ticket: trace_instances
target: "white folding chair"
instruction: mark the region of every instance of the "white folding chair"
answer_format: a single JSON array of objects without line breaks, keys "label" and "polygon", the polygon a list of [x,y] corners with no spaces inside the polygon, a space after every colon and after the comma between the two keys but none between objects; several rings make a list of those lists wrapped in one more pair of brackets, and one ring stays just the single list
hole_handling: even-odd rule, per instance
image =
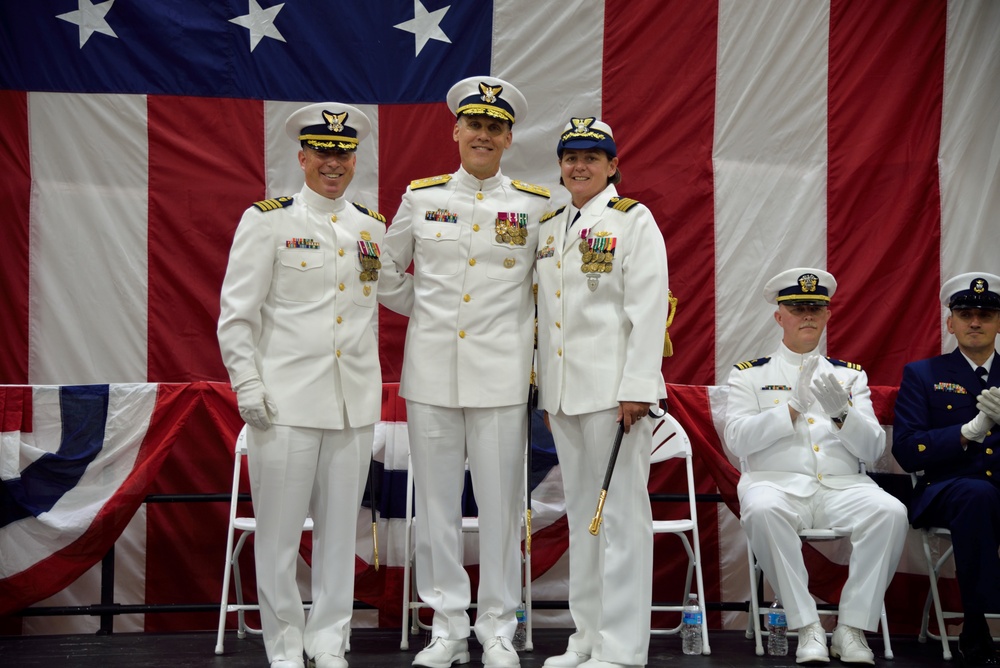
[{"label": "white folding chair", "polygon": [[[418,519],[413,514],[413,504],[414,486],[411,474],[412,467],[409,457],[407,462],[405,543],[401,637],[400,649],[409,650],[409,634],[416,634],[422,630],[430,630],[430,626],[420,621],[419,610],[430,607],[419,598],[412,572],[414,560],[414,539],[412,535],[414,524]],[[526,619],[526,630],[525,651],[533,651],[531,601],[531,557],[530,550],[522,549],[522,601],[525,607]],[[478,534],[479,529],[478,517],[463,517],[462,530],[463,534]],[[522,531],[526,525],[526,516],[524,511],[527,507],[529,478],[527,468],[525,464],[524,485],[524,504],[521,517]],[[470,607],[475,608],[477,604],[473,602]]]},{"label": "white folding chair", "polygon": [[[950,640],[957,640],[959,636],[947,634],[946,619],[964,618],[963,612],[945,610],[940,596],[939,583],[942,569],[953,556],[953,548],[950,531],[945,528],[933,527],[919,529],[929,580],[929,588],[921,620],[921,627],[918,638],[919,642],[926,643],[928,638],[940,641],[944,660],[951,660]],[[942,550],[936,559],[931,544],[935,542],[947,542],[947,547]],[[937,624],[938,634],[933,633],[929,627],[930,615],[932,604]],[[918,475],[911,473],[911,480],[915,487],[918,481]],[[999,619],[1000,614],[986,614],[987,619]]]},{"label": "white folding chair", "polygon": [[[756,656],[764,656],[762,637],[768,634],[764,620],[770,609],[761,610],[760,606],[762,593],[758,591],[758,581],[763,582],[762,570],[757,562],[748,537],[747,542],[750,588],[750,611],[746,636],[754,638]],[[830,541],[850,537],[851,529],[843,527],[833,527],[828,529],[807,529],[799,532],[799,536],[803,543]],[[885,605],[883,600],[880,617],[880,628],[882,632],[885,658],[890,660],[894,657],[891,646]],[[838,615],[836,606],[820,606],[817,611],[821,615]],[[741,460],[741,470],[746,473],[747,465],[745,460]],[[865,473],[865,462],[859,462],[860,473]]]},{"label": "white folding chair", "polygon": [[[695,485],[692,462],[692,448],[690,440],[683,428],[673,416],[666,414],[654,424],[652,436],[651,464],[674,458],[683,459],[685,467],[688,504],[687,518],[668,520],[653,520],[653,534],[674,534],[680,539],[688,558],[686,578],[680,600],[684,602],[689,592],[696,591],[702,611],[702,654],[707,655],[711,654],[708,632],[704,585],[695,492]],[[683,612],[683,603],[675,605],[652,605],[651,612]],[[666,635],[679,634],[682,627],[682,620],[676,627],[665,629],[651,629],[652,634]],[[696,590],[691,589],[693,576],[697,585]]]},{"label": "white folding chair", "polygon": [[[260,630],[248,626],[245,621],[245,610],[259,610],[259,604],[244,602],[239,562],[239,557],[248,537],[256,531],[256,519],[252,516],[237,516],[237,507],[239,497],[242,462],[247,453],[246,438],[246,426],[244,426],[236,440],[227,536],[226,559],[221,597],[215,654],[222,654],[227,613],[236,612],[238,621],[237,635],[241,640],[248,634],[261,634]],[[235,584],[236,604],[229,603],[230,576]],[[307,517],[302,531],[313,531],[313,520]],[[236,531],[240,534],[234,545]]]}]

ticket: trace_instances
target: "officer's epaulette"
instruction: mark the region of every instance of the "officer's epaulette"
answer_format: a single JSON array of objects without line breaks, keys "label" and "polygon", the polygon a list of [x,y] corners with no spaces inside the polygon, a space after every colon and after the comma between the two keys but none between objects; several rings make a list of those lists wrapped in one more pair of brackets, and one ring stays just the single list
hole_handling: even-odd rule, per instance
[{"label": "officer's epaulette", "polygon": [[519,190],[547,198],[551,196],[550,190],[544,187],[528,183],[518,180],[512,180],[512,186]]},{"label": "officer's epaulette", "polygon": [[540,222],[544,222],[560,214],[566,207],[562,206],[555,210],[549,212],[545,214],[541,217]]},{"label": "officer's epaulette", "polygon": [[451,180],[452,176],[451,174],[445,174],[436,176],[413,180],[410,184],[411,191],[413,190],[446,184]]},{"label": "officer's epaulette", "polygon": [[608,203],[608,207],[625,213],[640,203],[638,201],[630,198],[622,197],[612,197]]},{"label": "officer's epaulette", "polygon": [[352,203],[359,211],[370,216],[383,223],[386,223],[386,218],[381,214],[362,205],[357,203]]},{"label": "officer's epaulette", "polygon": [[755,359],[738,363],[733,366],[736,368],[742,370],[746,370],[753,367],[760,366],[766,364],[770,361],[771,357],[763,357]]},{"label": "officer's epaulette", "polygon": [[826,358],[833,366],[840,366],[859,371],[863,370],[861,365],[856,363],[846,361],[828,357]]},{"label": "officer's epaulette", "polygon": [[293,197],[285,196],[254,202],[253,206],[264,212],[271,211],[290,206],[293,204]]}]

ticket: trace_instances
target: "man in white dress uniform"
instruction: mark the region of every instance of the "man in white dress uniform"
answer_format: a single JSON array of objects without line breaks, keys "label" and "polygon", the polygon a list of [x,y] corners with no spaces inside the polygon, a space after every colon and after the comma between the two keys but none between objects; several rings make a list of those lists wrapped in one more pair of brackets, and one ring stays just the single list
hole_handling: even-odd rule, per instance
[{"label": "man in white dress uniform", "polygon": [[[260,201],[246,210],[235,233],[222,290],[218,340],[242,416],[247,424],[248,466],[257,525],[255,554],[264,643],[271,668],[302,668],[304,651],[315,668],[344,668],[353,603],[356,521],[372,450],[374,423],[380,419],[382,386],[374,324],[381,244],[385,229],[384,217],[342,197],[355,172],[357,144],[370,133],[370,120],[356,107],[329,102],[306,106],[291,115],[284,126],[289,137],[300,145],[299,160],[306,182],[297,195]],[[307,620],[296,582],[296,565],[302,527],[307,513],[313,518],[312,607]]]},{"label": "man in white dress uniform", "polygon": [[520,602],[520,526],[534,312],[531,288],[538,220],[549,208],[549,190],[507,178],[500,170],[500,159],[513,140],[512,125],[523,120],[527,105],[519,90],[504,80],[482,76],[457,82],[446,95],[450,110],[457,116],[452,139],[457,143],[462,166],[454,173],[412,181],[385,236],[386,253],[395,261],[395,282],[413,261],[413,304],[406,336],[399,394],[406,400],[412,471],[416,488],[416,583],[420,598],[434,608],[432,642],[415,657],[413,665],[437,668],[468,662],[470,582],[462,562],[461,504],[467,459],[479,513],[480,573],[475,630],[486,667],[512,667],[520,664],[511,642],[516,626],[515,612]]},{"label": "man in white dress uniform", "polygon": [[[778,307],[773,316],[783,332],[783,340],[773,355],[737,364],[730,374],[725,437],[730,451],[740,459],[744,469],[738,485],[742,523],[766,578],[774,585],[787,614],[789,628],[798,629],[797,663],[829,662],[829,653],[847,663],[875,663],[863,632],[877,629],[884,593],[898,564],[908,526],[905,506],[860,471],[860,462],[872,463],[882,455],[887,440],[873,409],[866,374],[859,364],[823,357],[817,349],[831,313],[830,303],[838,284],[830,273],[814,268],[793,268],[776,275],[764,287],[764,299]],[[802,529],[848,527],[852,530],[849,574],[841,594],[836,627],[829,652],[815,602],[810,593],[799,533]]]},{"label": "man in white dress uniform", "polygon": [[[549,658],[544,665],[550,668],[639,666],[646,665],[649,641],[653,543],[651,510],[647,491],[652,423],[645,417],[651,405],[667,395],[661,369],[668,304],[668,266],[663,236],[649,209],[635,200],[619,196],[615,186],[621,180],[616,146],[610,126],[592,117],[571,119],[557,145],[562,184],[571,192],[571,203],[542,220],[537,254],[539,397],[553,434],[565,490],[570,545],[569,607],[576,628],[563,655]],[[620,422],[625,432],[603,510],[603,523],[596,538],[588,532],[591,519]]]}]

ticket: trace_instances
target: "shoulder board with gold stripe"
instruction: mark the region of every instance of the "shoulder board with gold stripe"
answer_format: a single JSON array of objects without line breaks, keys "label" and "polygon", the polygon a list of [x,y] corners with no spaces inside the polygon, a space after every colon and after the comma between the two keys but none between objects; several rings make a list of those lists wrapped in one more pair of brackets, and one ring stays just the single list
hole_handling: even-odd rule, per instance
[{"label": "shoulder board with gold stripe", "polygon": [[264,212],[271,211],[287,207],[293,205],[293,197],[280,197],[254,202],[253,206]]},{"label": "shoulder board with gold stripe", "polygon": [[381,222],[385,223],[386,219],[383,215],[364,206],[360,204],[356,203],[352,203],[359,211],[372,217]]},{"label": "shoulder board with gold stripe", "polygon": [[848,368],[853,370],[862,371],[863,369],[861,365],[856,363],[846,361],[828,357],[826,358],[833,366],[840,366]]},{"label": "shoulder board with gold stripe", "polygon": [[639,203],[638,201],[630,198],[622,197],[615,197],[610,199],[607,206],[610,208],[623,212],[627,212],[628,211]]},{"label": "shoulder board with gold stripe", "polygon": [[563,206],[553,211],[548,212],[541,217],[540,222],[544,222],[558,215],[567,207]]},{"label": "shoulder board with gold stripe", "polygon": [[517,180],[512,180],[511,185],[519,190],[544,197],[550,197],[551,195],[549,189],[544,187]]},{"label": "shoulder board with gold stripe", "polygon": [[411,191],[412,190],[441,185],[447,183],[451,180],[452,176],[451,174],[445,174],[436,176],[413,180],[410,184]]},{"label": "shoulder board with gold stripe", "polygon": [[764,357],[738,363],[734,365],[734,367],[741,370],[745,370],[749,369],[753,367],[765,365],[770,361],[771,357]]}]

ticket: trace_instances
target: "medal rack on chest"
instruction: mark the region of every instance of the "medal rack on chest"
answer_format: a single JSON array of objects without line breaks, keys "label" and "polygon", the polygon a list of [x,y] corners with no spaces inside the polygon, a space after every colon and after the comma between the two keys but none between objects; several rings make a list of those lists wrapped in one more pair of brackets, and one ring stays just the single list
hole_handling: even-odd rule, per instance
[{"label": "medal rack on chest", "polygon": [[596,290],[601,274],[612,272],[617,238],[609,231],[603,230],[594,232],[593,228],[586,228],[579,231],[580,240],[578,247],[581,254],[581,272],[587,275],[588,288],[592,291]]}]

